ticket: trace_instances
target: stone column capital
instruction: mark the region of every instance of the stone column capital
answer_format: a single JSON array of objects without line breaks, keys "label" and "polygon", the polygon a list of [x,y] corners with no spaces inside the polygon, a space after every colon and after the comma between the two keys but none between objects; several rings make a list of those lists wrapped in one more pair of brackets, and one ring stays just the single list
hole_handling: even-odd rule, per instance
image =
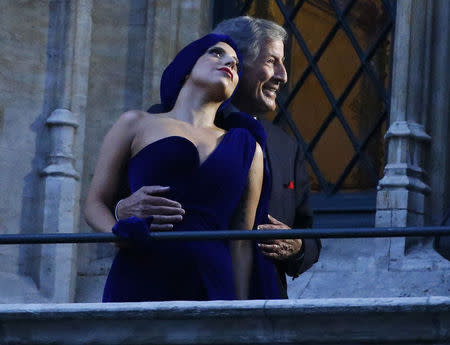
[{"label": "stone column capital", "polygon": [[75,131],[79,124],[71,111],[67,109],[56,109],[51,114],[47,120],[46,123],[50,130],[51,147],[48,159],[50,164],[42,171],[42,176],[56,176],[72,178],[78,181],[80,177],[73,165],[74,160],[72,151]]},{"label": "stone column capital", "polygon": [[66,109],[55,109],[51,114],[46,121],[47,126],[51,127],[52,126],[67,126],[75,128],[78,128],[79,125],[74,115],[70,110]]},{"label": "stone column capital", "polygon": [[416,122],[402,121],[394,121],[390,126],[388,130],[385,135],[385,139],[388,140],[395,137],[399,137],[410,138],[419,141],[427,142],[431,141],[431,136],[427,134],[423,125]]}]

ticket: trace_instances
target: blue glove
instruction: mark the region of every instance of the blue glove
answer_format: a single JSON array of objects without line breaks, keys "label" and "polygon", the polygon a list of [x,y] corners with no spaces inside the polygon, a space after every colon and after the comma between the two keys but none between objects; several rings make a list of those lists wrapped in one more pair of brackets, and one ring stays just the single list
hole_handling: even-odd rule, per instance
[{"label": "blue glove", "polygon": [[140,243],[147,241],[150,237],[150,231],[149,226],[153,219],[152,215],[145,219],[134,217],[130,217],[126,219],[120,220],[116,223],[112,229],[112,232],[119,237],[129,240],[133,242]]}]

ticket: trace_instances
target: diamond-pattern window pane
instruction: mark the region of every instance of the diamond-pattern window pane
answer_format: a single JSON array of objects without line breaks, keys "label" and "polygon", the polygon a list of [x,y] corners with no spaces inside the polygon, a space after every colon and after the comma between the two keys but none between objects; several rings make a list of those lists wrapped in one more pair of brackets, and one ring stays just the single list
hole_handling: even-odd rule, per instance
[{"label": "diamond-pattern window pane", "polygon": [[335,36],[328,46],[319,60],[317,65],[335,98],[340,96],[355,74],[360,64],[359,58],[352,48],[351,44],[344,31],[339,29]]},{"label": "diamond-pattern window pane", "polygon": [[349,96],[346,98],[341,107],[343,113],[358,141],[358,142],[362,142],[376,124],[378,120],[378,117],[385,108],[382,99],[377,92],[369,77],[364,73],[363,73],[350,92]]},{"label": "diamond-pattern window pane", "polygon": [[290,37],[286,47],[286,65],[290,79],[278,99],[278,112],[270,115],[273,121],[283,126],[305,148],[312,189],[330,194],[340,191],[349,191],[373,189],[381,175],[384,162],[383,135],[385,131],[389,98],[391,42],[394,20],[395,0],[263,0],[215,1],[215,13],[221,13],[220,9],[224,10],[225,16],[215,16],[216,23],[228,17],[246,14],[275,21],[286,28]]},{"label": "diamond-pattern window pane", "polygon": [[352,144],[345,132],[339,120],[335,117],[327,127],[318,142],[313,151],[313,156],[325,178],[328,181],[337,181],[344,170],[352,158]]},{"label": "diamond-pattern window pane", "polygon": [[310,50],[314,55],[333,27],[336,22],[335,12],[331,11],[325,11],[321,8],[310,2],[305,2],[293,21],[300,33],[301,32],[309,50]]},{"label": "diamond-pattern window pane", "polygon": [[326,120],[328,115],[332,109],[331,105],[327,100],[326,96],[317,79],[313,74],[309,74],[302,87],[293,99],[288,108],[290,114],[294,114],[296,115],[291,117],[305,140],[310,143],[318,132],[322,125]]}]

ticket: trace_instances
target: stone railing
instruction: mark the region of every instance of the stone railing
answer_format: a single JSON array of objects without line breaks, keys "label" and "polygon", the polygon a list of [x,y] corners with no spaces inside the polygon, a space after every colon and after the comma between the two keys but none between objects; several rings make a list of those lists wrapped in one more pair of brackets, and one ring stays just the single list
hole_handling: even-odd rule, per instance
[{"label": "stone railing", "polygon": [[93,304],[10,304],[0,305],[0,341],[1,345],[14,344],[109,344],[278,344],[432,344],[437,345],[450,344],[450,297],[424,297],[426,298],[337,299],[305,300],[178,302],[160,302]]}]

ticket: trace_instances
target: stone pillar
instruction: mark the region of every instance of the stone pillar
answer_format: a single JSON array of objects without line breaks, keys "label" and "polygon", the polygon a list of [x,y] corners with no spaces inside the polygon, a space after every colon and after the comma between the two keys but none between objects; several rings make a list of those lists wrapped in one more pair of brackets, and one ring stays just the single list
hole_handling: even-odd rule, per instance
[{"label": "stone pillar", "polygon": [[433,2],[426,0],[398,0],[397,5],[397,13],[394,43],[393,73],[390,119],[390,125],[385,137],[387,148],[387,163],[384,176],[378,184],[376,227],[394,226],[392,227],[419,226],[425,224],[425,198],[430,192],[425,165],[425,158],[431,138],[427,131],[429,95],[429,80],[430,62],[429,55],[431,32],[432,10]]},{"label": "stone pillar", "polygon": [[[72,113],[65,109],[56,109],[47,120],[47,125],[50,129],[51,149],[49,156],[49,164],[42,172],[45,179],[45,191],[43,233],[73,233],[78,215],[74,211],[78,202],[77,186],[79,177],[73,166],[73,156],[72,151],[75,131],[78,124]],[[55,302],[68,302],[73,300],[74,292],[74,271],[76,260],[76,249],[74,244],[43,245],[41,255],[41,265],[39,283],[41,294]]]},{"label": "stone pillar", "polygon": [[[41,172],[44,178],[45,189],[43,225],[42,233],[73,233],[78,231],[80,212],[80,177],[78,172],[83,170],[83,158],[85,119],[85,112],[87,100],[92,23],[91,15],[92,9],[92,0],[78,0],[70,2],[51,2],[49,13],[58,15],[58,27],[49,27],[49,34],[57,35],[56,46],[61,52],[48,62],[60,66],[48,77],[58,81],[48,93],[51,114],[45,123],[49,128],[51,145],[48,160],[48,166]],[[77,246],[72,244],[42,245],[39,278],[39,288],[42,295],[53,302],[74,302],[77,267]],[[60,34],[53,32],[59,30],[65,31]]]},{"label": "stone pillar", "polygon": [[[449,177],[450,159],[448,155],[449,111],[450,86],[449,77],[450,2],[446,0],[398,0],[397,5],[397,14],[394,47],[392,98],[390,117],[390,126],[386,134],[386,140],[388,159],[383,179],[378,184],[376,226],[381,227],[386,226],[399,227],[438,224],[448,204]],[[442,259],[433,251],[430,238],[413,238],[409,237],[405,240],[401,238],[390,239],[390,270],[430,270],[441,265]],[[402,259],[408,254],[408,260]]]},{"label": "stone pillar", "polygon": [[431,46],[430,62],[431,66],[430,71],[430,103],[429,107],[430,121],[430,133],[432,133],[431,151],[428,157],[428,165],[430,173],[430,182],[431,192],[428,212],[431,218],[431,224],[438,226],[450,205],[450,120],[449,122],[450,113],[450,2],[446,0],[435,0],[433,3],[433,40]]}]

